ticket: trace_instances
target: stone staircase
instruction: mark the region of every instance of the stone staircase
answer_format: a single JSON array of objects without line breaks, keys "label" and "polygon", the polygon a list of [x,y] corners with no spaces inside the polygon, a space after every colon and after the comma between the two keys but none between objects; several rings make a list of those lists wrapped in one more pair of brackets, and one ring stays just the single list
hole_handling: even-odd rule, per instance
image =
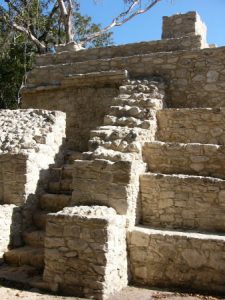
[{"label": "stone staircase", "polygon": [[[126,189],[127,183],[130,179],[130,174],[131,170],[128,165],[138,160],[142,166],[135,176],[136,180],[135,184],[139,184],[139,176],[145,169],[145,165],[142,161],[142,146],[145,141],[150,141],[154,140],[156,129],[156,111],[164,108],[164,85],[158,78],[147,80],[126,80],[120,87],[119,95],[113,99],[109,114],[105,116],[103,125],[90,132],[89,151],[85,153],[69,152],[65,156],[65,164],[61,167],[51,167],[50,172],[50,178],[46,192],[40,197],[37,210],[32,215],[33,224],[23,234],[24,246],[10,250],[4,254],[4,260],[7,265],[0,268],[0,279],[12,280],[18,282],[27,283],[28,278],[31,286],[49,289],[49,284],[43,281],[42,275],[45,266],[44,261],[45,237],[46,218],[49,213],[59,211],[68,206],[73,205],[88,204],[93,205],[93,200],[85,202],[88,198],[80,196],[80,191],[83,187],[80,177],[76,178],[76,174],[82,173],[84,184],[84,190],[90,192],[95,198],[95,193],[98,188],[96,184],[96,180],[101,181],[98,177],[97,173],[105,163],[112,169],[110,171],[115,173],[113,183],[114,188],[113,195],[117,192],[120,202],[123,197],[126,202],[127,193],[121,192],[121,183]],[[90,180],[87,176],[91,176],[95,179],[93,190]],[[93,163],[93,171],[86,166]],[[111,206],[113,200],[110,196],[108,205]],[[75,201],[72,201],[72,190],[74,194]],[[124,215],[127,211],[127,206],[123,211]],[[76,182],[76,186],[72,185],[72,181]],[[118,203],[118,206],[123,207],[122,203]],[[87,190],[87,181],[89,184]],[[100,177],[104,177],[103,173]]]},{"label": "stone staircase", "polygon": [[4,254],[4,260],[7,265],[1,266],[0,273],[0,279],[4,279],[12,281],[24,283],[39,288],[49,289],[49,285],[42,280],[42,275],[44,268],[44,252],[45,234],[46,220],[48,213],[59,211],[70,204],[72,191],[72,171],[73,167],[72,164],[75,159],[80,157],[81,153],[69,151],[65,156],[65,163],[60,167],[56,167],[52,166],[50,170],[50,178],[48,183],[48,187],[45,193],[40,197],[37,209],[32,216],[33,223],[27,230],[23,232],[23,236],[24,246],[10,250]]},{"label": "stone staircase", "polygon": [[151,286],[177,288],[225,293],[225,185],[224,108],[194,108],[173,108],[161,110],[157,114],[158,126],[157,141],[146,143],[143,150],[143,156],[148,165],[148,172],[140,177],[142,210],[140,225],[136,226],[129,236],[129,248],[132,274],[134,282]]}]

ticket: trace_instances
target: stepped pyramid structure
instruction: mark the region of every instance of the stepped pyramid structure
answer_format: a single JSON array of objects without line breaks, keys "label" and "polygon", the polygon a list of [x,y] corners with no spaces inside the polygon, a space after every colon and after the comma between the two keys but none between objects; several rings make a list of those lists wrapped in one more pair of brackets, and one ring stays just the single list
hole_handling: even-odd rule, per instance
[{"label": "stepped pyramid structure", "polygon": [[76,51],[59,46],[57,53],[37,56],[33,70],[27,74],[27,84],[22,89],[22,109],[14,111],[1,110],[0,181],[0,249],[1,253],[0,278],[28,284],[35,287],[87,298],[104,299],[131,284],[138,284],[150,287],[163,287],[221,294],[225,293],[225,86],[225,47],[211,48],[206,41],[206,28],[196,12],[164,17],[162,40],[102,48]]}]

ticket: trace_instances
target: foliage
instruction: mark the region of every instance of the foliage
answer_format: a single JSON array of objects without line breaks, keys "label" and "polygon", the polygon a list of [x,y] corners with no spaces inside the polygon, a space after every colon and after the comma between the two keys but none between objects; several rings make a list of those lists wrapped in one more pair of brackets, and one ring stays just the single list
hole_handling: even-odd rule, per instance
[{"label": "foliage", "polygon": [[[29,39],[25,33],[12,29],[9,22],[5,22],[5,15],[6,11],[3,6],[0,6],[0,91],[0,108],[17,108],[19,99],[19,90],[25,79],[25,73],[31,69],[34,56],[40,49]],[[53,51],[54,45],[65,41],[65,33],[59,21],[59,12],[56,13],[49,24],[49,14],[46,10],[53,1],[40,1],[40,6],[37,11],[37,1],[30,1],[27,10],[24,9],[24,1],[18,1],[13,2],[19,9],[18,15],[14,12],[10,18],[17,21],[18,24],[22,24],[21,17],[33,24],[32,25],[32,31],[39,40],[44,41],[45,46],[47,51]],[[91,17],[87,16],[81,16],[78,5],[74,14],[74,25],[77,29],[78,39],[82,39],[87,33],[93,33],[99,31],[101,27],[100,24],[93,23]],[[100,47],[112,44],[111,33],[107,33],[102,36],[98,37],[92,41],[85,44],[85,47]]]}]

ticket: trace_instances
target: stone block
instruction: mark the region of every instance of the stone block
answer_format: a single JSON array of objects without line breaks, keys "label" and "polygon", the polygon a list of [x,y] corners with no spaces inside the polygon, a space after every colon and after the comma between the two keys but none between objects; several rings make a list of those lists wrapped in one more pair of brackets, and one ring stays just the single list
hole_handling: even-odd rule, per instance
[{"label": "stone block", "polygon": [[[101,206],[79,206],[81,207],[65,208],[57,213],[48,215],[47,220],[45,251],[45,263],[44,280],[57,286],[59,290],[71,295],[94,299],[107,299],[109,295],[120,290],[127,285],[127,263],[125,218],[117,215],[114,209]],[[59,236],[60,231],[64,231],[60,237]]]},{"label": "stone block", "polygon": [[186,144],[180,143],[166,143],[156,141],[158,142],[146,143],[143,149],[143,155],[145,160],[148,164],[149,169],[151,172],[169,174],[180,174],[195,175],[215,177],[225,179],[225,168],[224,164],[225,152],[225,147],[222,145],[205,144],[195,143]]},{"label": "stone block", "polygon": [[202,21],[200,17],[195,11],[184,14],[177,14],[170,17],[163,17],[163,29],[162,38],[165,39],[171,39],[187,36],[193,35],[197,35],[201,36],[202,40],[202,47],[204,48],[208,46],[206,40],[206,36],[207,30],[206,26]]},{"label": "stone block", "polygon": [[194,176],[176,175],[165,175],[159,174],[147,173],[140,177],[141,200],[142,214],[142,224],[157,228],[164,228],[202,231],[216,233],[225,233],[225,181],[223,180],[212,178]]},{"label": "stone block", "polygon": [[196,108],[192,109],[184,108],[178,109],[168,109],[162,110],[157,113],[158,126],[157,135],[157,140],[168,142],[193,143],[212,144],[216,144],[221,145],[225,144],[225,126],[224,122],[225,114],[225,110],[222,108],[217,108],[213,109],[207,108]]},{"label": "stone block", "polygon": [[[182,288],[184,289],[218,293],[224,294],[225,290],[225,279],[224,258],[225,240],[224,236],[205,234],[163,230],[156,230],[140,227],[136,227],[129,233],[128,242],[128,248],[130,255],[130,260],[132,279],[134,283],[151,287],[155,286],[163,288]],[[145,243],[136,243],[137,240],[145,240]],[[142,253],[146,254],[143,257]]]}]

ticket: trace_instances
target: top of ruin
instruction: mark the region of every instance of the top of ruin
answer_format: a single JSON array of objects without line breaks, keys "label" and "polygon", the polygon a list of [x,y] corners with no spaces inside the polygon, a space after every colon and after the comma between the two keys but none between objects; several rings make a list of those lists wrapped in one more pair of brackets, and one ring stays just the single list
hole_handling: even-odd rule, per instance
[{"label": "top of ruin", "polygon": [[162,39],[180,38],[186,36],[190,36],[197,35],[201,36],[202,40],[202,47],[204,48],[208,47],[207,40],[206,41],[207,33],[207,28],[205,24],[201,19],[198,13],[194,11],[193,11],[183,14],[176,14],[169,17],[164,15],[163,20],[163,26]]}]

